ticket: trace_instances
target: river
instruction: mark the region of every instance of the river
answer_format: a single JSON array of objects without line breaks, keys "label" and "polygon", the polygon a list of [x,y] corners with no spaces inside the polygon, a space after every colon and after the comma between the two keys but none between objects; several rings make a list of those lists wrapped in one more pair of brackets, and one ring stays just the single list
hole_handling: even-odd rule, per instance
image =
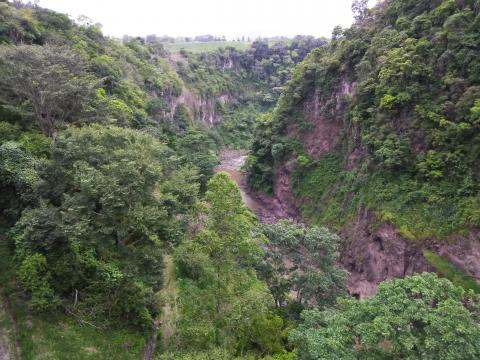
[{"label": "river", "polygon": [[227,172],[230,176],[237,184],[239,187],[244,204],[258,216],[262,213],[262,205],[254,198],[250,194],[245,174],[241,169],[245,162],[247,155],[247,150],[232,150],[226,149],[221,152],[219,156],[220,164],[215,168],[215,172]]},{"label": "river", "polygon": [[215,172],[227,172],[240,188],[241,195],[245,205],[257,216],[260,222],[265,223],[274,223],[281,219],[289,218],[296,222],[299,218],[293,205],[280,201],[276,196],[268,196],[267,194],[252,192],[247,183],[246,174],[241,170],[244,164],[248,153],[246,150],[234,150],[224,149],[219,156],[220,164],[215,168]]}]

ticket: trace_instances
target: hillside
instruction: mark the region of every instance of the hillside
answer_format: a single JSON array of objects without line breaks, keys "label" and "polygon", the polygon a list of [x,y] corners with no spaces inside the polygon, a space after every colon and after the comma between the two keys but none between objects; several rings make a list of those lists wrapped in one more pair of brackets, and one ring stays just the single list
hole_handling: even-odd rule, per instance
[{"label": "hillside", "polygon": [[[197,53],[185,51],[170,54],[161,44],[149,43],[140,38],[128,38],[123,42],[104,36],[97,25],[74,22],[65,15],[30,4],[0,2],[0,183],[2,195],[0,203],[2,234],[0,239],[2,279],[0,304],[2,325],[0,348],[2,359],[72,358],[137,358],[145,352],[150,359],[156,353],[167,351],[151,332],[158,324],[162,303],[163,263],[183,241],[195,239],[200,231],[206,232],[205,192],[217,161],[217,153],[223,146],[244,147],[250,142],[255,117],[271,108],[296,64],[312,49],[325,44],[325,40],[305,36],[270,46],[267,42],[257,41],[243,51],[230,47]],[[228,265],[234,279],[246,280],[240,289],[228,289],[225,305],[233,299],[264,302],[263,310],[237,324],[246,329],[254,325],[253,321],[270,321],[273,304],[264,283],[255,279],[253,264],[246,270],[233,255],[228,263],[220,263],[222,269]],[[212,323],[212,331],[225,331],[215,341],[204,339],[204,347],[219,346],[220,338],[230,341],[229,353],[239,348],[254,352],[251,339],[235,337],[223,322]],[[241,234],[254,252],[260,251],[251,234],[255,221],[239,203],[223,205],[238,213]],[[170,349],[204,350],[188,344],[198,319],[188,321],[184,320],[173,340],[168,342]],[[266,354],[277,351],[285,337],[283,333],[273,349],[261,350]],[[185,284],[180,290],[180,300],[189,299],[190,293]],[[227,181],[230,197],[236,199],[238,188]],[[183,319],[187,319],[193,305],[181,309]],[[242,297],[242,291],[250,291],[249,298]]]},{"label": "hillside", "polygon": [[297,208],[309,223],[327,225],[339,230],[346,240],[342,257],[343,264],[352,274],[349,284],[352,293],[371,294],[377,284],[384,279],[434,269],[463,284],[479,289],[475,282],[461,280],[470,276],[480,279],[479,205],[479,125],[478,121],[479,87],[479,9],[476,1],[392,1],[383,2],[372,10],[358,9],[356,23],[350,29],[336,29],[330,47],[313,51],[296,69],[270,118],[266,119],[257,132],[249,162],[250,184],[255,188],[266,191]]},{"label": "hillside", "polygon": [[272,42],[260,39],[240,47],[218,41],[182,49],[164,46],[156,35],[118,40],[105,36],[99,26],[29,3],[0,1],[0,360],[37,359],[251,360],[384,359],[480,359],[480,183],[479,172],[480,56],[480,6],[477,0],[386,0],[369,10],[366,0],[353,1],[355,22],[349,29],[334,28],[331,40],[304,35]]}]

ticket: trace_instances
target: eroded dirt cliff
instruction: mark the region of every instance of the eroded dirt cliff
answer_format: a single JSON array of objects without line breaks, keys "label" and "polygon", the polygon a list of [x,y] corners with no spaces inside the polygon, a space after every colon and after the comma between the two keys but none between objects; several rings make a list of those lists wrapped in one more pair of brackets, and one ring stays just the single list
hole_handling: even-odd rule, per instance
[{"label": "eroded dirt cliff", "polygon": [[235,100],[228,94],[221,94],[217,96],[208,96],[199,94],[185,87],[184,87],[179,97],[172,97],[167,101],[168,105],[168,111],[165,115],[170,116],[172,119],[179,105],[184,105],[190,113],[191,118],[202,123],[204,126],[211,127],[216,123],[222,121],[222,114],[217,111],[217,104],[226,105],[231,103]]},{"label": "eroded dirt cliff", "polygon": [[379,283],[387,279],[404,277],[415,273],[434,270],[426,261],[422,254],[422,249],[420,245],[414,242],[406,240],[400,235],[393,225],[387,222],[380,222],[373,211],[362,209],[354,221],[342,229],[341,236],[344,241],[341,256],[341,264],[350,274],[347,285],[351,295],[361,297],[371,296],[375,294]]},{"label": "eroded dirt cliff", "polygon": [[[424,250],[430,250],[446,259],[462,271],[480,281],[480,230],[472,230],[467,236],[455,236],[440,240],[431,238],[414,241],[405,239],[391,223],[379,219],[374,211],[362,208],[358,210],[357,215],[340,232],[344,240],[341,256],[341,264],[349,272],[348,287],[350,294],[360,297],[367,297],[375,294],[379,283],[387,279],[403,277],[415,273],[435,270],[427,261],[423,255]],[[344,77],[333,93],[327,96],[314,92],[304,100],[302,114],[308,125],[308,131],[302,131],[294,119],[288,125],[288,136],[300,140],[311,159],[316,159],[333,151],[346,151],[344,168],[348,170],[355,169],[366,155],[366,150],[361,143],[358,128],[352,126],[345,128],[344,116],[349,100],[355,96],[355,83]],[[289,218],[300,219],[298,210],[301,206],[301,199],[296,198],[292,192],[291,176],[293,171],[291,167],[291,157],[276,166],[274,184],[274,194],[266,203],[275,205],[271,211],[275,212],[274,220],[281,218]],[[423,149],[421,136],[411,143],[422,149],[411,149],[415,152]],[[338,148],[347,136],[347,145],[342,150]]]}]

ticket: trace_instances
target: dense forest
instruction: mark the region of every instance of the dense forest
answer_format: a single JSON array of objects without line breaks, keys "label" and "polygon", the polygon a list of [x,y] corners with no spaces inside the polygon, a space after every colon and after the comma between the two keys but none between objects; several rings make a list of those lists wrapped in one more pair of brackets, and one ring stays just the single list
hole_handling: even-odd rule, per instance
[{"label": "dense forest", "polygon": [[[113,39],[102,34],[101,27],[30,3],[0,1],[0,359],[120,359],[209,360],[420,359],[480,359],[480,3],[476,0],[386,0],[369,9],[365,0],[355,0],[352,6],[356,22],[349,28],[334,28],[331,39],[302,36],[274,41],[256,39],[243,48],[228,45],[223,38],[209,39],[207,50],[169,49],[158,37]],[[245,183],[216,168],[225,149],[247,151]],[[275,214],[266,221],[244,201],[246,190],[265,210],[286,209],[291,218]]]},{"label": "dense forest", "polygon": [[[391,223],[403,239],[416,246],[419,254],[415,260],[420,267],[433,268],[460,284],[479,291],[478,283],[469,276],[479,277],[478,259],[462,259],[478,249],[479,169],[478,87],[479,5],[477,1],[387,1],[370,10],[355,4],[356,23],[349,29],[335,29],[329,46],[313,51],[297,69],[273,112],[258,127],[249,161],[249,181],[253,187],[281,196],[275,186],[275,177],[288,177],[300,213],[312,223],[325,225],[343,232],[362,221],[372,224]],[[464,254],[447,247],[453,243],[461,244]],[[376,240],[390,242],[380,234]]]}]

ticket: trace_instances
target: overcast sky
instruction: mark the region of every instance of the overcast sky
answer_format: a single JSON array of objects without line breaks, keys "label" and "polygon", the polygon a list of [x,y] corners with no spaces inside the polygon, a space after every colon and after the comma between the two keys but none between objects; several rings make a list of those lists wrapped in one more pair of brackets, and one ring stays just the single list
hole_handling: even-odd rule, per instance
[{"label": "overcast sky", "polygon": [[40,0],[40,6],[68,14],[75,19],[80,15],[86,15],[94,21],[102,24],[104,33],[111,36],[120,37],[126,34],[134,36],[144,36],[149,34],[177,36],[192,36],[205,34],[224,35],[228,38],[243,36],[273,36],[277,35],[290,36],[300,34],[329,37],[335,25],[349,26],[352,22],[351,5],[352,0],[133,0]]}]

